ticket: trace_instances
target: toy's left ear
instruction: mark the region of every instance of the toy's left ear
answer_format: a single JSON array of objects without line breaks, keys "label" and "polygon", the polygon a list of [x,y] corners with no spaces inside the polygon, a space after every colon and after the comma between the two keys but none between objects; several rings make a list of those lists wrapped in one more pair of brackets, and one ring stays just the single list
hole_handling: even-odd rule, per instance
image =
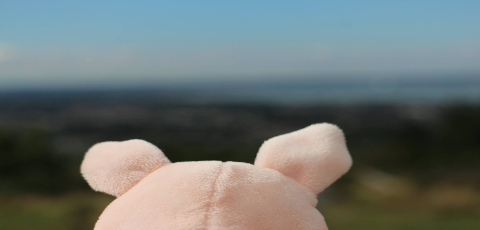
[{"label": "toy's left ear", "polygon": [[255,162],[256,166],[274,169],[291,178],[310,189],[317,195],[348,171],[352,164],[352,160],[346,146],[345,139],[343,133],[337,126],[326,123],[312,125],[297,131],[272,138],[266,141],[261,147],[257,155]]},{"label": "toy's left ear", "polygon": [[81,173],[88,183],[94,190],[106,193],[117,197],[123,194],[136,184],[147,175],[157,169],[171,163],[161,150],[151,143],[141,140],[129,140],[121,142],[104,142],[97,144],[90,148],[86,154],[81,166]]}]

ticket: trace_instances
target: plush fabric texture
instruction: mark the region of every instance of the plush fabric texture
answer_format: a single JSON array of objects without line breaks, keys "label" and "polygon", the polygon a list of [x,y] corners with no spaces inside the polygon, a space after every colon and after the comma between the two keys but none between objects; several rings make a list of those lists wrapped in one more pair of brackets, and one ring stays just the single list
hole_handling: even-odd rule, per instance
[{"label": "plush fabric texture", "polygon": [[234,230],[328,230],[323,217],[315,207],[317,203],[316,195],[347,171],[351,164],[351,159],[346,148],[343,134],[338,127],[328,124],[317,124],[295,132],[270,139],[261,147],[254,165],[245,163],[211,161],[170,163],[159,149],[144,141],[108,142],[95,145],[87,153],[82,166],[82,172],[88,182],[94,189],[118,196],[104,211],[95,226],[95,230],[171,230],[190,229],[213,230],[229,229]]},{"label": "plush fabric texture", "polygon": [[257,155],[255,162],[256,166],[274,169],[280,172],[286,176],[294,179],[301,184],[311,189],[314,193],[318,194],[348,171],[352,164],[352,160],[346,146],[343,133],[337,126],[330,124],[325,123],[313,125],[297,131],[272,138],[265,142],[261,147]]},{"label": "plush fabric texture", "polygon": [[103,192],[115,196],[120,196],[129,189],[150,173],[164,165],[171,163],[165,156],[160,149],[148,142],[141,140],[130,140],[122,142],[105,142],[97,144],[89,149],[84,158],[81,168],[81,173],[94,190]]}]

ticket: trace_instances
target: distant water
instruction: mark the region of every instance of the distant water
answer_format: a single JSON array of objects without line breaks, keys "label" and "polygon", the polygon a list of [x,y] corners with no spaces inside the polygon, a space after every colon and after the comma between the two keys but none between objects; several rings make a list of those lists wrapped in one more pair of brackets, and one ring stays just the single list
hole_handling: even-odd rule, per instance
[{"label": "distant water", "polygon": [[[271,89],[247,90],[234,90],[217,94],[213,93],[210,96],[206,95],[202,100],[210,100],[222,102],[232,101],[243,102],[286,103],[299,103],[303,104],[320,103],[456,103],[460,102],[469,103],[480,103],[480,86],[467,86],[463,87],[371,87],[345,88],[341,87],[321,88]],[[196,99],[201,101],[201,98]]]},{"label": "distant water", "polygon": [[73,100],[92,100],[105,102],[126,100],[131,101],[147,100],[156,103],[186,103],[197,104],[220,103],[250,103],[273,104],[318,104],[383,103],[433,103],[437,104],[454,103],[469,103],[480,104],[480,75],[466,78],[457,78],[451,77],[442,79],[436,78],[416,78],[389,80],[344,79],[316,80],[318,79],[280,80],[221,82],[215,81],[199,83],[139,86],[110,89],[99,87],[92,89],[69,89],[31,90],[0,92],[0,101],[19,100],[60,100],[64,101]]},{"label": "distant water", "polygon": [[[255,84],[229,84],[203,87],[199,86],[191,88],[190,93],[196,96],[188,99],[198,102],[238,102],[288,104],[337,103],[480,103],[480,78],[472,77],[461,79],[450,78],[445,80],[413,79],[404,79],[401,81],[354,81],[344,80],[328,81],[308,80],[290,81],[270,83],[268,82],[262,82]],[[187,93],[189,89],[184,89]]]}]

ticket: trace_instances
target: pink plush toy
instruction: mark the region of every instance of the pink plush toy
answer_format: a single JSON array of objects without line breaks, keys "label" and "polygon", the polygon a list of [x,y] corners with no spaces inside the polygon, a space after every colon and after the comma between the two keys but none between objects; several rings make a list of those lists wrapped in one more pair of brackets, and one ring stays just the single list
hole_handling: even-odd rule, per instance
[{"label": "pink plush toy", "polygon": [[93,189],[113,195],[117,197],[104,211],[95,226],[95,230],[168,230],[187,229],[218,230],[222,229],[239,230],[326,230],[327,227],[323,217],[315,207],[317,203],[316,196],[350,169],[352,161],[347,149],[342,131],[335,125],[321,123],[293,132],[275,137],[265,142],[259,150],[254,165],[245,163],[212,161],[171,163],[157,147],[143,140],[132,140],[121,142],[107,142],[96,144],[87,152],[81,167],[82,174]]}]

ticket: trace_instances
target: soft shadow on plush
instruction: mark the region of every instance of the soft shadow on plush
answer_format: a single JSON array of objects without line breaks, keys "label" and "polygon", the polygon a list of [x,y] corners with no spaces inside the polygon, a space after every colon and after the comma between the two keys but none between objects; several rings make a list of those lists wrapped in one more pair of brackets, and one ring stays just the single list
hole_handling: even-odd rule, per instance
[{"label": "soft shadow on plush", "polygon": [[241,230],[262,230],[266,229],[285,230],[326,230],[327,227],[323,217],[315,207],[317,203],[316,196],[350,169],[352,160],[348,152],[343,133],[336,125],[323,123],[313,125],[297,131],[272,138],[266,141],[259,150],[254,165],[245,163],[210,161],[171,163],[159,148],[143,140],[132,140],[121,142],[105,142],[94,145],[87,153],[81,167],[82,174],[93,189],[113,195],[118,197],[104,211],[95,226],[95,230],[159,230],[195,229],[216,230],[224,229]]}]

